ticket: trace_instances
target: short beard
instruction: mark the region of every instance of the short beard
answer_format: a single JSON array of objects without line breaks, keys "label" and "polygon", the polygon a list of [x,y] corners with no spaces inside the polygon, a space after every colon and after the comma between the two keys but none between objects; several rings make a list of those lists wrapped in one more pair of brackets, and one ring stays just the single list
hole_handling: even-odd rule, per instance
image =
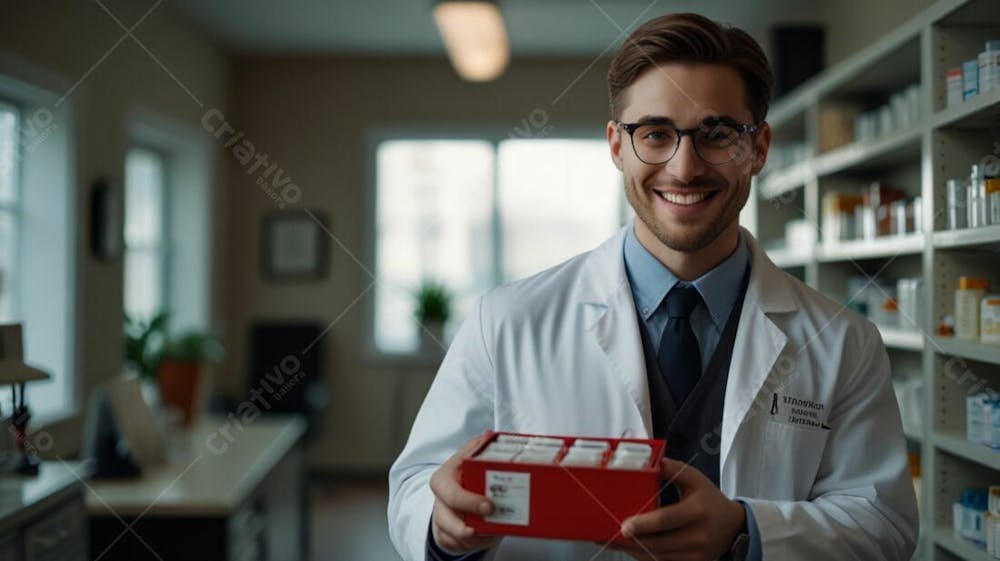
[{"label": "short beard", "polygon": [[731,187],[720,191],[714,196],[724,196],[729,195],[728,191],[734,188],[737,192],[736,197],[741,198],[735,205],[731,204],[727,205],[717,220],[712,221],[704,231],[692,238],[687,238],[677,235],[673,235],[664,228],[657,220],[651,209],[640,204],[638,187],[632,179],[626,189],[626,197],[635,211],[637,216],[663,245],[677,252],[691,253],[702,250],[714,243],[733,222],[738,220],[739,215],[748,200],[750,178],[749,176]]}]

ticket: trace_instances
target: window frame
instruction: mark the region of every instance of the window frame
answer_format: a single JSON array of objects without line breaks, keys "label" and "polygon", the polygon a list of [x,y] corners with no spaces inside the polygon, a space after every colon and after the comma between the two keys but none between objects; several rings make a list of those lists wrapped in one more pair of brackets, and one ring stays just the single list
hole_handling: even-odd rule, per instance
[{"label": "window frame", "polygon": [[[500,143],[507,140],[554,139],[579,140],[605,139],[603,124],[599,128],[592,123],[560,124],[553,134],[544,134],[525,119],[511,127],[505,127],[494,124],[474,125],[465,124],[439,125],[381,125],[370,127],[365,136],[365,182],[367,186],[364,207],[364,245],[361,260],[377,276],[377,190],[378,186],[377,155],[380,144],[387,141],[454,140],[480,141],[489,143],[495,155],[499,154]],[[373,292],[372,296],[364,299],[362,327],[363,337],[362,349],[364,361],[368,366],[422,370],[440,365],[441,355],[427,355],[418,351],[396,353],[379,350],[375,338],[376,299]],[[500,216],[499,159],[494,157],[494,175],[491,187],[491,208],[492,274],[494,287],[502,283],[503,253],[502,221]],[[628,206],[623,189],[619,199],[618,222],[623,225],[628,219]],[[374,281],[362,270],[361,291]],[[520,134],[521,129],[531,129],[527,134]]]}]

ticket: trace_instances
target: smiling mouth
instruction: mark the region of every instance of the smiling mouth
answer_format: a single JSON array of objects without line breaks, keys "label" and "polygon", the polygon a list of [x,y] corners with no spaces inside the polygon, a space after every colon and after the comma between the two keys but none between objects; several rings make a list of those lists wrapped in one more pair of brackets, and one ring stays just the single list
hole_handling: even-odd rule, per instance
[{"label": "smiling mouth", "polygon": [[662,199],[673,204],[684,206],[690,206],[712,198],[719,192],[717,191],[709,191],[707,192],[686,193],[666,192],[657,192]]}]

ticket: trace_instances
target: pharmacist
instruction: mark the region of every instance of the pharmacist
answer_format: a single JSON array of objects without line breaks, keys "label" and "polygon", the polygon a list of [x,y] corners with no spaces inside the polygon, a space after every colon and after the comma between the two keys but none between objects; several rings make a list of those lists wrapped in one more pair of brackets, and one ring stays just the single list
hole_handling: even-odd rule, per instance
[{"label": "pharmacist", "polygon": [[[898,409],[892,392],[888,358],[875,326],[776,268],[750,234],[738,226],[738,215],[750,195],[750,180],[765,164],[771,136],[765,119],[773,77],[761,48],[744,32],[691,14],[654,18],[636,30],[613,59],[608,77],[612,114],[606,134],[636,219],[599,247],[533,277],[495,289],[480,299],[455,337],[415,421],[408,443],[390,471],[389,527],[393,543],[406,561],[429,559],[565,560],[612,559],[712,560],[717,559],[908,561],[916,544],[918,521]],[[477,535],[463,523],[463,513],[490,513],[490,501],[461,489],[457,467],[486,429],[539,434],[666,438],[668,458],[661,466],[661,477],[677,491],[656,510],[622,521],[623,545]]]}]

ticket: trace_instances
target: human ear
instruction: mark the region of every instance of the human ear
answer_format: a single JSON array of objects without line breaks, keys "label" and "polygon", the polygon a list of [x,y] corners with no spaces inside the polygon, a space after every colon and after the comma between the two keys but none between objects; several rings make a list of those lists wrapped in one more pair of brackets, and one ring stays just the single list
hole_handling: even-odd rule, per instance
[{"label": "human ear", "polygon": [[754,137],[751,175],[758,175],[766,163],[772,136],[772,132],[767,122],[763,122]]},{"label": "human ear", "polygon": [[621,152],[622,136],[620,133],[618,124],[613,120],[609,120],[606,129],[606,133],[613,162],[619,171],[623,171],[623,165],[621,157]]}]

